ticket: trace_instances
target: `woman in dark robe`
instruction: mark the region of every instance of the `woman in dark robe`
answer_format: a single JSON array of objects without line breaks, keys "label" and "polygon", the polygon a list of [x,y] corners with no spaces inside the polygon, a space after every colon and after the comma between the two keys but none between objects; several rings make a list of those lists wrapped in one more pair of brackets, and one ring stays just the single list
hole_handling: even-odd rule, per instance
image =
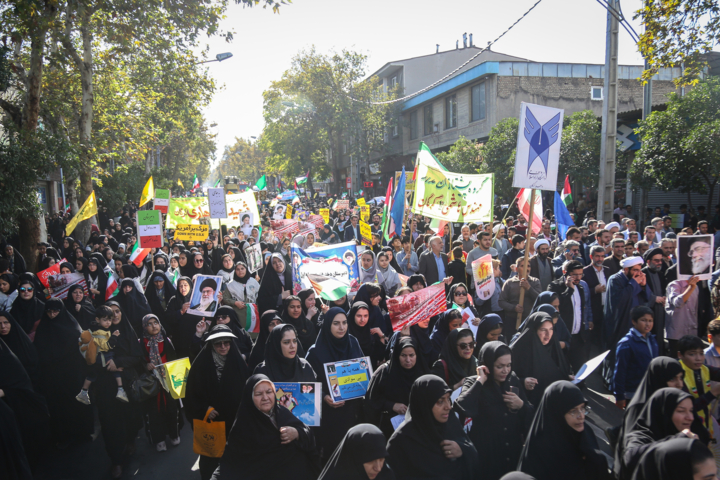
[{"label": "woman in dark robe", "polygon": [[374,369],[382,362],[385,352],[385,347],[386,338],[381,331],[374,330],[370,323],[370,310],[365,302],[356,300],[348,313],[348,323],[350,334],[356,338],[363,352],[364,356],[370,357]]},{"label": "woman in dark robe", "polygon": [[142,334],[142,318],[146,315],[152,313],[147,300],[143,293],[137,290],[137,286],[133,279],[125,278],[120,282],[118,294],[116,295],[115,300],[121,307],[127,317],[137,336]]},{"label": "woman in dark robe", "polygon": [[387,322],[379,305],[382,299],[382,289],[380,285],[373,283],[367,283],[360,286],[354,299],[353,304],[356,302],[361,302],[365,303],[369,311],[369,320],[368,325],[372,328],[380,328],[384,335],[388,336],[392,335],[392,325]]},{"label": "woman in dark robe", "polygon": [[469,298],[469,291],[465,283],[456,283],[451,286],[447,296],[447,303],[448,309],[453,308],[453,303],[462,309],[469,308],[473,314],[475,318],[480,319],[480,315],[471,302]]},{"label": "woman in dark robe", "polygon": [[178,258],[180,273],[181,276],[192,278],[193,266],[193,254],[188,251],[183,251],[179,253]]},{"label": "woman in dark robe", "polygon": [[94,429],[92,408],[77,401],[75,397],[82,387],[85,379],[87,365],[78,348],[78,340],[82,329],[59,298],[50,298],[45,304],[45,311],[36,331],[34,344],[38,352],[40,376],[37,391],[45,397],[50,415],[50,429],[54,441],[63,444],[70,440],[83,441],[89,440]]},{"label": "woman in dark robe", "polygon": [[35,286],[29,280],[21,280],[18,285],[19,293],[10,311],[11,314],[31,340],[34,341],[36,329],[45,311],[45,303],[38,297],[42,295],[42,290],[37,290]]},{"label": "woman in dark robe", "polygon": [[8,405],[0,400],[0,478],[11,480],[32,480],[33,476],[23,446],[21,431],[17,421],[17,416]]},{"label": "woman in dark robe", "polygon": [[228,254],[230,254],[233,259],[233,263],[237,265],[237,262],[243,262],[245,265],[247,261],[244,254],[238,247],[234,246],[228,249]]},{"label": "woman in dark robe", "polygon": [[571,374],[570,367],[564,354],[553,334],[553,325],[551,317],[547,314],[542,312],[536,312],[529,316],[525,326],[520,335],[510,346],[513,353],[513,369],[521,380],[531,403],[535,405],[539,404],[545,390],[551,384],[556,381],[569,379]]},{"label": "woman in dark robe", "polygon": [[266,310],[276,310],[282,305],[282,295],[284,291],[292,292],[293,285],[291,268],[287,266],[286,262],[282,255],[278,253],[274,253],[270,259],[270,264],[271,268],[266,269],[260,284],[260,289],[258,293],[257,304],[261,316]]},{"label": "woman in dark robe", "polygon": [[[229,433],[240,403],[243,387],[249,376],[248,368],[233,341],[235,337],[226,325],[216,325],[210,332],[203,349],[193,362],[187,379],[186,394],[184,402],[186,417],[192,425],[194,419],[203,420],[209,407],[214,410],[210,415],[211,420],[225,422],[226,438],[229,438]],[[221,459],[200,455],[200,472],[202,480],[209,480]]]},{"label": "woman in dark robe", "polygon": [[406,413],[411,388],[415,380],[421,376],[427,374],[429,370],[421,358],[411,337],[403,337],[393,350],[391,359],[376,370],[371,378],[368,388],[367,404],[382,431],[388,438],[394,431],[390,418]]},{"label": "woman in dark robe", "polygon": [[465,433],[456,415],[453,414],[450,398],[451,390],[443,380],[436,376],[430,374],[419,377],[414,383],[411,389],[408,408],[404,421],[389,439],[387,448],[389,456],[387,461],[398,479],[437,478],[457,480],[479,478],[480,468],[477,451]]},{"label": "woman in dark robe", "polygon": [[[539,480],[571,479],[575,480],[610,479],[606,458],[598,447],[595,434],[585,423],[585,416],[587,412],[587,401],[578,387],[567,381],[557,381],[546,389],[538,407],[525,443],[517,469],[531,475]],[[517,353],[513,349],[513,357]]]},{"label": "woman in dark robe", "polygon": [[[252,338],[243,327],[240,322],[235,311],[229,306],[220,306],[217,310],[208,328],[208,332],[216,325],[225,325],[230,328],[234,335],[237,337],[234,341],[243,358],[246,362],[249,359],[253,346]],[[206,332],[205,336],[209,335]]]},{"label": "woman in dark robe", "polygon": [[281,317],[283,323],[293,325],[298,333],[300,345],[302,346],[303,352],[307,352],[314,343],[317,336],[317,332],[315,324],[308,319],[306,314],[303,314],[302,301],[300,297],[293,295],[289,295],[282,301],[282,313]]},{"label": "woman in dark robe", "polygon": [[385,435],[374,425],[365,423],[355,426],[349,430],[328,461],[318,480],[365,480],[371,478],[375,480],[394,480],[395,476],[385,461],[388,455]]},{"label": "woman in dark robe", "polygon": [[282,478],[288,476],[300,480],[315,480],[320,469],[314,439],[310,429],[285,408],[277,403],[275,386],[267,376],[260,374],[255,374],[248,379],[242,392],[242,398],[222,457],[218,467],[213,476],[213,480],[258,480]]},{"label": "woman in dark robe", "polygon": [[196,252],[189,257],[188,262],[192,261],[192,265],[190,266],[189,273],[190,278],[193,278],[196,274],[209,275],[215,275],[211,267],[206,260],[203,254],[199,252]]},{"label": "woman in dark robe", "polygon": [[266,375],[272,382],[317,382],[317,377],[309,362],[299,355],[300,348],[295,327],[289,324],[281,324],[275,326],[267,339],[264,355],[265,360],[254,369],[254,373]]},{"label": "woman in dark robe", "polygon": [[475,344],[472,332],[469,328],[459,328],[451,331],[444,344],[438,359],[431,369],[431,373],[441,378],[450,386],[453,391],[461,387],[467,377],[474,377],[477,373],[477,359],[473,354]]},{"label": "woman in dark robe", "polygon": [[86,330],[90,329],[91,323],[94,322],[96,317],[95,308],[89,298],[86,297],[82,286],[75,284],[68,289],[67,295],[63,302],[66,308],[73,316],[77,321],[81,328],[81,329]]},{"label": "woman in dark robe", "polygon": [[317,439],[322,458],[328,458],[340,442],[348,430],[359,422],[363,399],[355,399],[337,403],[333,401],[328,387],[324,364],[363,357],[363,352],[357,340],[349,332],[347,314],[338,307],[333,307],[327,313],[320,332],[315,343],[308,352],[306,358],[311,365],[323,387],[322,424],[318,430]]},{"label": "woman in dark robe", "polygon": [[38,356],[37,351],[34,345],[22,328],[10,313],[6,311],[0,311],[0,337],[16,356],[23,366],[31,380],[36,384],[38,380]]},{"label": "woman in dark robe", "polygon": [[[196,334],[199,322],[204,318],[192,314],[186,313],[190,306],[190,301],[192,293],[192,280],[187,277],[180,277],[177,282],[176,295],[171,298],[165,313],[165,317],[161,317],[161,322],[168,332],[172,339],[175,347],[178,358],[190,357],[191,361],[195,358],[191,351],[194,343],[200,342],[200,338]],[[202,333],[207,328],[202,326]]]},{"label": "woman in dark robe", "polygon": [[716,478],[717,467],[712,453],[701,441],[688,438],[676,438],[654,444],[642,457],[632,479],[637,480],[684,480],[711,479]]},{"label": "woman in dark robe", "polygon": [[111,461],[112,469],[111,476],[118,479],[122,472],[122,465],[126,459],[126,455],[135,451],[134,440],[143,424],[140,404],[133,402],[120,402],[116,399],[117,385],[114,373],[120,370],[123,384],[128,391],[132,384],[144,367],[143,354],[138,338],[120,303],[114,300],[105,304],[113,313],[113,320],[110,328],[111,334],[119,332],[113,352],[113,357],[91,385],[91,399],[97,408],[105,450]]},{"label": "woman in dark robe", "polygon": [[483,479],[496,480],[516,468],[522,449],[525,434],[528,430],[533,418],[534,408],[527,399],[519,379],[512,371],[511,351],[507,345],[498,341],[492,341],[485,344],[480,353],[482,375],[467,378],[453,409],[463,417],[472,419],[472,426],[469,435],[478,452],[483,471]]},{"label": "woman in dark robe", "polygon": [[76,266],[76,273],[80,273],[84,276],[87,274],[88,270],[88,266],[89,262],[88,258],[82,257],[80,257],[76,255],[75,268]]},{"label": "woman in dark robe", "polygon": [[276,310],[269,310],[262,314],[260,320],[259,333],[252,350],[248,363],[249,371],[254,371],[257,366],[265,360],[265,348],[270,334],[274,328],[282,323],[282,320]]},{"label": "woman in dark robe", "polygon": [[404,327],[400,332],[394,332],[388,343],[385,357],[389,359],[392,351],[402,338],[411,337],[416,348],[419,360],[423,361],[428,371],[434,361],[433,356],[433,351],[432,342],[430,338],[430,333],[429,324],[430,318],[425,318],[410,327]]},{"label": "woman in dark robe", "polygon": [[8,261],[9,265],[9,269],[13,274],[19,275],[27,271],[26,264],[24,258],[16,248],[9,244],[7,244],[3,252],[3,257]]},{"label": "woman in dark robe", "polygon": [[[552,317],[554,328],[554,332],[553,336],[557,339],[566,356],[570,347],[571,336],[564,321],[560,318],[559,309],[560,300],[558,294],[550,291],[544,291],[539,294],[534,303],[531,313],[542,312],[546,313]],[[520,326],[518,330],[512,337],[510,343],[515,341],[523,330],[527,321],[527,317]]]},{"label": "woman in dark robe", "polygon": [[19,287],[26,282],[30,281],[35,291],[43,292],[44,287],[37,276],[37,275],[31,272],[24,272],[19,275],[18,286]]},{"label": "woman in dark robe", "polygon": [[164,272],[155,270],[149,278],[149,282],[145,291],[145,296],[151,311],[155,315],[160,319],[164,318],[169,302],[178,293],[170,280]]},{"label": "woman in dark robe", "polygon": [[96,307],[104,303],[107,285],[107,274],[103,271],[103,267],[98,258],[92,257],[88,261],[87,272],[85,272],[85,277],[88,290],[91,293],[90,297],[93,304]]},{"label": "woman in dark robe", "polygon": [[440,314],[438,319],[434,326],[430,337],[433,349],[433,352],[431,360],[431,365],[433,365],[439,356],[441,351],[450,332],[460,327],[462,323],[462,315],[458,310],[450,309]]},{"label": "woman in dark robe", "polygon": [[[317,327],[319,320],[319,316],[325,311],[329,310],[329,307],[318,298],[313,288],[309,288],[299,291],[297,295],[300,298],[303,316],[308,319],[313,326]],[[315,328],[312,339],[306,350],[311,346],[317,336],[317,329]]]},{"label": "woman in dark robe", "polygon": [[481,319],[476,334],[476,344],[474,353],[480,362],[481,360],[479,353],[483,346],[488,342],[499,341],[506,344],[505,339],[502,334],[503,328],[503,320],[498,314],[488,314]]}]

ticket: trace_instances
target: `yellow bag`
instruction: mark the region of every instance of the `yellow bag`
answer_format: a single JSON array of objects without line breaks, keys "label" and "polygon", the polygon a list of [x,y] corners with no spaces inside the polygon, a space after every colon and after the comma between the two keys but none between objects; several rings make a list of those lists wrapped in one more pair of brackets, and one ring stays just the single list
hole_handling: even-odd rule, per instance
[{"label": "yellow bag", "polygon": [[193,449],[194,453],[205,456],[215,458],[220,458],[223,454],[226,445],[225,422],[221,421],[214,422],[208,421],[208,417],[213,409],[209,407],[203,420],[193,419]]}]

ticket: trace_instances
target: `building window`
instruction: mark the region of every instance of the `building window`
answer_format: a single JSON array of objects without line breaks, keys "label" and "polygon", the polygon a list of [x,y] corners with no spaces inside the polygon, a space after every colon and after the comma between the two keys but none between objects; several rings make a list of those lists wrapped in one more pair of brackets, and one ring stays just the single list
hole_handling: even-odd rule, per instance
[{"label": "building window", "polygon": [[591,100],[602,101],[603,99],[603,87],[601,86],[594,86],[592,87],[591,88]]},{"label": "building window", "polygon": [[473,86],[471,90],[471,108],[472,106],[471,119],[472,122],[485,119],[486,117],[486,107],[485,84],[483,81],[483,83]]},{"label": "building window", "polygon": [[410,113],[409,121],[410,135],[410,139],[413,140],[418,138],[417,117],[417,110],[414,111]]},{"label": "building window", "polygon": [[343,154],[347,154],[347,144],[345,143],[343,143]]},{"label": "building window", "polygon": [[394,137],[398,137],[398,126],[396,125],[395,124],[392,128],[392,136]]},{"label": "building window", "polygon": [[457,125],[457,103],[455,94],[445,98],[445,129],[455,128]]},{"label": "building window", "polygon": [[433,124],[433,105],[432,104],[424,106],[424,135],[429,135],[434,133]]},{"label": "building window", "polygon": [[394,89],[396,87],[397,83],[397,76],[392,76],[390,84],[391,84],[391,88]]}]

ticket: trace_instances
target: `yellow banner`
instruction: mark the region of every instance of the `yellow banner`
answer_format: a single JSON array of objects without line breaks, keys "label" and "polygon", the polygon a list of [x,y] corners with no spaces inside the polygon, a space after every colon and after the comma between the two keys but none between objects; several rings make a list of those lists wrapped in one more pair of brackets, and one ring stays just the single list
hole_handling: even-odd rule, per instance
[{"label": "yellow banner", "polygon": [[370,206],[368,205],[362,205],[364,206],[360,206],[361,220],[365,222],[369,222],[370,212]]},{"label": "yellow banner", "polygon": [[360,228],[360,232],[362,245],[368,246],[372,246],[372,231],[370,225],[364,222],[365,221],[360,221],[359,224]]},{"label": "yellow banner", "polygon": [[79,222],[88,219],[97,214],[97,207],[94,189],[87,198],[76,214],[66,226],[66,236],[69,236],[76,227]]},{"label": "yellow banner", "polygon": [[361,206],[367,205],[365,199],[361,197],[356,200],[356,205]]},{"label": "yellow banner", "polygon": [[177,224],[174,237],[175,240],[199,241],[203,241],[207,239],[209,235],[209,225]]},{"label": "yellow banner", "polygon": [[330,218],[329,209],[325,208],[321,209],[319,209],[320,214],[323,218],[324,225],[325,224],[329,224],[330,222]]},{"label": "yellow banner", "polygon": [[292,219],[293,209],[293,208],[291,204],[288,204],[286,208],[286,219]]}]

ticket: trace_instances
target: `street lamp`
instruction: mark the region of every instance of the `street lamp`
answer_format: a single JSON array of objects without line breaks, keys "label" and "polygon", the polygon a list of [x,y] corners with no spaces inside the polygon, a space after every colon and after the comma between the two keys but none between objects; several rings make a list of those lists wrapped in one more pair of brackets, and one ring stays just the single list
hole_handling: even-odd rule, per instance
[{"label": "street lamp", "polygon": [[217,54],[215,59],[213,60],[208,60],[195,63],[196,65],[198,64],[209,63],[217,61],[217,62],[221,62],[234,56],[231,52],[226,52],[224,53]]}]

